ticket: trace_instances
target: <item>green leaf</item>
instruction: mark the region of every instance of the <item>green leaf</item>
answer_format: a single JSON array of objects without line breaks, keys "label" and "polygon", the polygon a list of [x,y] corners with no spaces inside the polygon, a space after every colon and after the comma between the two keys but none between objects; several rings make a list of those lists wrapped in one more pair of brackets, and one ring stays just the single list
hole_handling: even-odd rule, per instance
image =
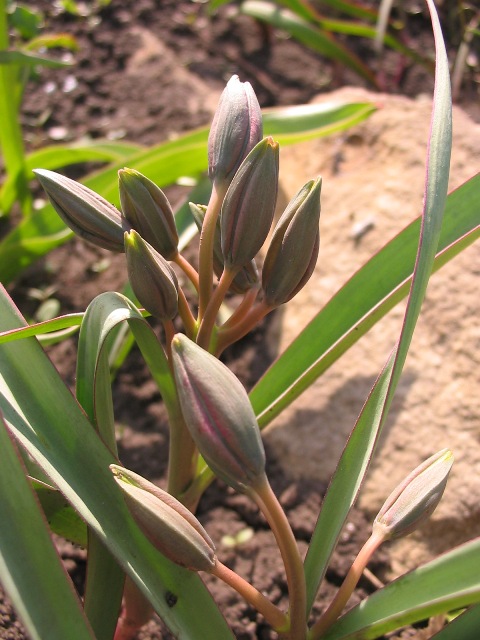
[{"label": "green leaf", "polygon": [[[44,169],[57,170],[77,163],[96,162],[126,162],[130,156],[140,151],[143,147],[126,142],[92,141],[87,143],[66,145],[51,145],[44,147],[29,154],[25,157],[25,174],[27,181],[34,178],[33,169],[40,167]],[[0,190],[0,212],[8,213],[19,196],[17,190],[17,176],[10,174],[6,178]]]},{"label": "green leaf", "polygon": [[43,34],[31,39],[31,40],[24,45],[24,50],[33,51],[44,48],[48,49],[57,48],[64,48],[73,51],[77,51],[79,47],[77,40],[71,35],[67,33],[56,33],[54,34]]},{"label": "green leaf", "polygon": [[476,640],[480,626],[480,605],[471,606],[471,607],[456,617],[443,629],[433,636],[434,640],[457,640],[460,638],[463,640]]},{"label": "green leaf", "polygon": [[289,107],[281,107],[265,110],[263,119],[265,135],[269,135],[275,138],[280,144],[284,146],[319,137],[330,135],[337,132],[342,131],[363,121],[376,111],[376,106],[371,103],[348,103],[328,102],[330,103],[300,105]]},{"label": "green leaf", "polygon": [[85,524],[75,511],[68,503],[61,493],[55,488],[37,480],[32,480],[32,484],[41,505],[44,514],[50,527],[51,531],[80,546],[85,548],[87,545],[87,529]]},{"label": "green leaf", "polygon": [[13,50],[7,51],[0,51],[0,65],[8,65],[12,64],[16,65],[20,65],[28,67],[42,66],[48,68],[59,68],[70,67],[74,63],[49,58],[33,53],[25,51]]},{"label": "green leaf", "polygon": [[[456,609],[480,602],[480,579],[478,569],[478,561],[480,550],[480,537],[437,558],[431,562],[403,576],[371,595],[339,619],[324,636],[324,640],[345,640],[349,638],[361,638],[367,640],[379,637],[393,630],[450,610]],[[434,638],[452,638],[464,640],[478,638],[479,607],[472,607],[472,613],[457,626],[453,622],[449,633],[449,627]],[[474,635],[463,635],[462,630],[475,630]]]},{"label": "green leaf", "polygon": [[36,35],[40,30],[42,22],[42,16],[39,11],[30,9],[25,6],[15,4],[13,6],[13,11],[8,13],[8,22],[20,35],[24,39],[28,40],[36,36]]},{"label": "green leaf", "polygon": [[[109,470],[109,464],[116,462],[95,431],[35,339],[30,338],[2,345],[0,349],[0,407],[4,414],[9,428],[20,443],[42,467],[55,485],[109,549],[151,603],[174,634],[187,640],[203,637],[234,638],[200,579],[195,574],[174,565],[155,550],[140,531],[131,516]],[[21,326],[24,322],[4,291],[0,298],[0,330],[6,330]],[[41,604],[42,600],[36,590],[37,603]],[[172,596],[176,598],[176,606],[171,606]],[[70,633],[65,633],[62,638],[73,637]],[[62,610],[64,621],[69,619]],[[47,632],[42,638],[50,637]]]},{"label": "green leaf", "polygon": [[[267,425],[287,406],[291,403],[363,335],[394,306],[407,295],[413,271],[421,220],[417,218],[370,259],[331,299],[312,321],[271,366],[249,394],[262,428]],[[478,205],[480,194],[480,172],[448,196],[434,269],[437,270],[480,237],[480,211]]]},{"label": "green leaf", "polygon": [[8,331],[0,332],[0,345],[11,341],[33,336],[38,336],[62,331],[71,328],[78,328],[82,321],[84,313],[69,314],[39,323],[22,327]]},{"label": "green leaf", "polygon": [[335,39],[332,33],[317,27],[289,10],[280,8],[272,2],[261,0],[247,0],[241,4],[241,12],[263,21],[276,28],[283,29],[293,37],[307,46],[328,58],[339,62],[354,71],[361,77],[369,81],[373,86],[377,87],[377,82],[373,73],[356,55]]},{"label": "green leaf", "polygon": [[342,455],[326,495],[305,562],[308,606],[311,606],[348,513],[355,500],[370,463],[389,410],[407,354],[433,265],[441,229],[447,191],[451,149],[451,101],[448,62],[436,11],[432,0],[427,0],[431,14],[436,46],[436,74],[425,182],[425,194],[419,245],[412,283],[400,337],[382,372],[376,382],[364,406]]},{"label": "green leaf", "polygon": [[108,360],[108,337],[120,323],[127,321],[157,384],[167,406],[172,402],[176,402],[176,394],[172,376],[165,354],[151,327],[137,308],[127,297],[115,292],[106,292],[96,297],[88,307],[83,320],[79,338],[77,362],[77,379],[76,392],[77,398],[92,422],[99,430],[102,439],[112,451],[116,452],[112,401]]},{"label": "green leaf", "polygon": [[8,434],[3,419],[0,419],[0,449],[1,453],[0,476],[0,521],[4,524],[0,528],[0,578],[32,640],[42,640],[48,638],[52,640],[95,640],[83,612],[79,599],[54,547],[47,527]]}]

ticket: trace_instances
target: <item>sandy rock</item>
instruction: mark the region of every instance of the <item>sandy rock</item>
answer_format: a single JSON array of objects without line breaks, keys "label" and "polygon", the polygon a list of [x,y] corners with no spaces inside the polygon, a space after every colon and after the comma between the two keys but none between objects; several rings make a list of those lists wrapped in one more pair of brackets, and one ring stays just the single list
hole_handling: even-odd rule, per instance
[{"label": "sandy rock", "polygon": [[[361,495],[361,505],[374,516],[393,487],[411,470],[432,453],[446,446],[453,450],[456,460],[444,498],[432,519],[422,530],[392,546],[395,574],[480,533],[480,396],[479,389],[480,337],[478,282],[480,258],[478,242],[434,275],[377,455]],[[424,167],[431,106],[430,96],[413,100],[396,96],[370,94],[362,90],[346,88],[320,100],[374,101],[380,109],[366,122],[337,137],[305,143],[282,150],[280,172],[283,195],[289,199],[306,180],[319,174],[323,175],[320,259],[309,285],[284,309],[281,344],[283,350],[340,286],[379,248],[421,213],[424,179]],[[306,475],[324,481],[329,479],[368,393],[399,334],[405,306],[400,304],[337,362],[268,429],[267,441],[293,476]],[[480,128],[460,108],[454,108],[454,135],[450,189],[455,188],[477,172],[480,155]]]}]

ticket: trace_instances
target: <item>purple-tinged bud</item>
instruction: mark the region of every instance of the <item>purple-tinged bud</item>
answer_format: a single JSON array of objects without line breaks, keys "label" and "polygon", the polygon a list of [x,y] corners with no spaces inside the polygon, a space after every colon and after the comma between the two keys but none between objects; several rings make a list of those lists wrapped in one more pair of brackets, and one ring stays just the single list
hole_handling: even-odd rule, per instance
[{"label": "purple-tinged bud", "polygon": [[45,191],[52,205],[62,219],[77,235],[98,246],[116,252],[124,252],[123,236],[125,231],[129,229],[128,225],[122,218],[120,211],[96,193],[87,187],[56,172],[36,168],[34,172]]},{"label": "purple-tinged bud", "polygon": [[263,137],[261,109],[252,87],[248,82],[242,83],[235,74],[229,81],[221,96],[211,127],[208,142],[209,176],[213,183],[220,184],[226,189],[244,159],[252,149]]},{"label": "purple-tinged bud", "polygon": [[264,482],[265,478],[265,453],[258,424],[247,394],[241,383],[223,363],[183,335],[177,333],[172,342],[172,354],[174,373],[182,412],[189,430],[201,454],[216,475],[238,491],[243,492]]},{"label": "purple-tinged bud", "polygon": [[[255,260],[251,260],[248,264],[241,268],[235,276],[228,290],[238,294],[244,294],[259,282],[259,277],[256,265]],[[220,222],[217,218],[214,240],[213,253],[213,267],[216,277],[220,278],[224,270],[223,257],[221,246],[221,239]],[[201,231],[206,210],[206,206],[189,203],[190,209],[198,230]]]},{"label": "purple-tinged bud", "polygon": [[373,531],[385,539],[397,538],[411,533],[431,515],[437,506],[443,494],[449,473],[453,463],[453,453],[447,449],[443,449],[429,458],[420,465],[399,484],[387,499],[374,521]]},{"label": "purple-tinged bud", "polygon": [[262,285],[265,295],[265,301],[268,305],[277,306],[284,303],[293,298],[309,279],[313,272],[318,257],[321,178],[308,182],[293,198],[280,218],[273,233],[271,241],[265,259],[262,272]]},{"label": "purple-tinged bud", "polygon": [[188,509],[172,496],[137,474],[117,465],[109,465],[115,480],[122,491],[126,502],[133,517],[144,534],[161,553],[177,564],[194,571],[203,571],[210,572],[216,564],[215,546],[203,527],[197,519]]},{"label": "purple-tinged bud", "polygon": [[160,188],[142,174],[134,170],[126,168],[118,172],[120,198],[123,215],[130,225],[134,229],[166,259],[170,260],[174,259],[178,252],[178,234],[172,209],[167,197]]},{"label": "purple-tinged bud", "polygon": [[225,267],[230,269],[241,268],[250,262],[256,256],[266,239],[273,221],[278,191],[279,146],[270,136],[257,144],[245,159],[233,179],[223,201],[220,220],[221,228],[221,244]]},{"label": "purple-tinged bud", "polygon": [[145,309],[155,317],[163,321],[171,320],[176,316],[178,308],[178,283],[175,273],[166,260],[147,242],[134,230],[125,233],[125,249],[129,281],[136,296]]}]

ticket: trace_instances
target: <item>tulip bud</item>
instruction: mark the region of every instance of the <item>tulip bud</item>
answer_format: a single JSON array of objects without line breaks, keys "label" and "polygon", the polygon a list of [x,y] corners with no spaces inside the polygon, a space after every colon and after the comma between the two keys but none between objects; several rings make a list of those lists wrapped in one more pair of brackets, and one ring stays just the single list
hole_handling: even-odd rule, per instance
[{"label": "tulip bud", "polygon": [[261,109],[252,87],[248,82],[244,83],[240,82],[238,76],[234,75],[227,84],[221,96],[211,127],[208,142],[209,176],[213,183],[222,183],[226,189],[244,159],[252,149],[263,137]]},{"label": "tulip bud", "polygon": [[178,234],[175,223],[173,212],[168,199],[160,188],[147,178],[137,171],[126,168],[118,172],[120,197],[123,215],[130,225],[134,229],[167,260],[173,260],[178,252]]},{"label": "tulip bud", "polygon": [[142,531],[154,546],[164,555],[177,564],[195,571],[211,571],[216,564],[215,547],[212,541],[198,520],[188,509],[172,496],[147,480],[133,472],[116,465],[110,465],[111,470],[118,485],[122,490],[125,500],[133,517]]},{"label": "tulip bud", "polygon": [[[255,260],[251,260],[248,264],[241,268],[235,276],[229,288],[230,291],[239,294],[244,294],[256,284],[258,283],[258,271],[256,265]],[[220,221],[217,219],[214,241],[213,254],[213,267],[216,277],[220,278],[224,269],[223,258],[221,247],[221,240]],[[189,202],[190,209],[198,229],[201,232],[206,209],[205,205],[197,205]]]},{"label": "tulip bud", "polygon": [[443,494],[449,473],[453,463],[453,453],[447,449],[443,449],[429,458],[415,469],[391,494],[386,501],[374,521],[373,530],[386,539],[390,539],[399,537],[409,534],[433,513]]},{"label": "tulip bud", "polygon": [[275,210],[278,188],[278,174],[279,152],[278,144],[269,137],[258,143],[245,159],[236,174],[229,187],[224,199],[221,211],[221,244],[225,267],[230,269],[243,267],[253,259],[263,245],[271,226]]},{"label": "tulip bud", "polygon": [[319,228],[321,177],[308,182],[293,198],[280,218],[274,231],[264,262],[262,274],[262,286],[265,293],[265,301],[268,305],[277,306],[284,303],[293,298],[309,279],[315,267],[319,249]]},{"label": "tulip bud", "polygon": [[259,428],[247,394],[243,386],[230,370],[216,358],[183,335],[177,333],[172,342],[172,354],[174,373],[182,412],[189,430],[200,452],[216,475],[238,491],[243,492],[265,480],[265,454]]},{"label": "tulip bud", "polygon": [[128,274],[131,286],[136,296],[145,309],[162,321],[172,320],[178,312],[178,282],[174,271],[163,257],[134,230],[125,233],[125,249]]},{"label": "tulip bud", "polygon": [[98,246],[116,252],[124,252],[123,237],[124,233],[129,227],[122,219],[120,212],[115,207],[89,188],[56,172],[36,168],[34,172],[45,191],[52,205],[62,219],[77,235]]}]

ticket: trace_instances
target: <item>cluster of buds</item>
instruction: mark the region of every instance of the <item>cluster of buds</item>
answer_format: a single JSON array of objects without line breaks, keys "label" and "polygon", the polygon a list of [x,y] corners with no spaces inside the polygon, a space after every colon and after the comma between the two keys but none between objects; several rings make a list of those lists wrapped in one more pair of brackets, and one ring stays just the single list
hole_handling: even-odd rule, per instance
[{"label": "cluster of buds", "polygon": [[[279,146],[271,137],[263,138],[261,109],[252,87],[233,76],[221,96],[208,138],[208,161],[213,190],[219,200],[214,205],[191,204],[192,214],[201,233],[199,260],[200,296],[200,308],[207,308],[214,290],[213,274],[220,278],[225,271],[232,274],[226,289],[243,296],[249,294],[250,306],[263,305],[264,314],[292,298],[310,278],[317,259],[319,247],[320,179],[310,181],[293,197],[275,228],[260,277],[256,259],[271,230],[277,202],[279,163]],[[96,245],[112,251],[125,253],[129,278],[136,297],[147,311],[164,322],[171,321],[179,312],[179,284],[170,263],[175,261],[182,269],[187,263],[178,253],[179,238],[171,205],[161,189],[138,171],[126,168],[119,171],[120,210],[85,186],[52,171],[39,169],[35,172],[56,211],[75,233]],[[228,326],[229,343],[251,329],[262,314],[251,313],[252,323],[245,325],[245,307],[240,315],[244,325],[235,333],[235,313]],[[223,330],[214,323],[208,329],[209,336]],[[215,322],[218,307],[209,311]],[[186,274],[192,280],[193,267]],[[188,334],[195,340],[194,330]],[[195,329],[201,326],[200,316]]]}]

